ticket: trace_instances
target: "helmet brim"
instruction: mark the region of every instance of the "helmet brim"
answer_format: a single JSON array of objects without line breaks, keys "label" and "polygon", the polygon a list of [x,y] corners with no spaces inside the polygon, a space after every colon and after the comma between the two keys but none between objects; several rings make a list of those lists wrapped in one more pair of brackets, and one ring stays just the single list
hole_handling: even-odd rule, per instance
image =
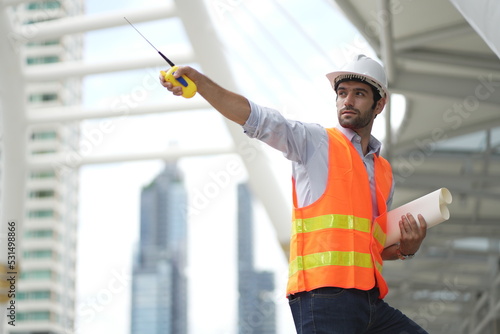
[{"label": "helmet brim", "polygon": [[376,88],[379,92],[382,98],[388,97],[389,93],[385,85],[376,79],[371,76],[359,73],[348,71],[335,71],[330,73],[326,74],[326,78],[327,77],[331,83],[332,87],[336,88],[335,87],[338,81],[346,79],[351,79],[349,78],[360,80],[369,84]]}]

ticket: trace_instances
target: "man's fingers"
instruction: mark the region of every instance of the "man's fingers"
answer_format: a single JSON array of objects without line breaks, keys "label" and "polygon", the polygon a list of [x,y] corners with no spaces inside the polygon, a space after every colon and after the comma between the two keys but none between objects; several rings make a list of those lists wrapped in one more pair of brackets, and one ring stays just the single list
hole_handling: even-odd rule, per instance
[{"label": "man's fingers", "polygon": [[420,233],[421,233],[423,237],[425,237],[427,232],[427,225],[426,221],[422,215],[420,214],[419,213],[418,218],[420,226]]},{"label": "man's fingers", "polygon": [[402,225],[402,228],[405,232],[410,233],[412,230],[412,225],[410,220],[408,216],[404,215],[401,218],[400,225]]},{"label": "man's fingers", "polygon": [[192,69],[188,66],[178,66],[174,74],[174,77],[177,78],[182,77],[180,76],[185,75],[189,78],[190,78],[190,74]]},{"label": "man's fingers", "polygon": [[[408,213],[408,214],[402,216],[400,222],[401,235],[400,246],[401,252],[405,254],[413,254],[417,252],[422,242],[426,235],[427,224],[423,216],[420,214],[416,217]],[[415,218],[418,218],[418,223],[417,220]]]},{"label": "man's fingers", "polygon": [[175,95],[179,96],[183,94],[183,91],[181,87],[180,86],[176,86],[171,89],[171,90],[174,94]]},{"label": "man's fingers", "polygon": [[163,86],[173,93],[175,95],[181,95],[182,93],[182,88],[179,86],[175,86],[170,82],[165,80],[163,76],[161,74],[160,77],[160,82],[162,86]]},{"label": "man's fingers", "polygon": [[418,218],[421,230],[422,229],[427,229],[427,223],[423,216],[420,214],[419,213]]}]

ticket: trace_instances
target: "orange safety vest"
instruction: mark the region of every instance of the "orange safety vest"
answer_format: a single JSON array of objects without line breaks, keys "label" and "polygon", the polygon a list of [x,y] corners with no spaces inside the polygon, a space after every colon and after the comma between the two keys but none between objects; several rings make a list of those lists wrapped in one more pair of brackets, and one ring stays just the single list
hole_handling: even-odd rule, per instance
[{"label": "orange safety vest", "polygon": [[361,158],[352,143],[337,129],[327,129],[329,140],[329,157],[328,180],[325,191],[317,201],[305,207],[298,208],[294,180],[293,185],[294,208],[293,213],[293,226],[290,247],[289,277],[287,295],[327,286],[368,290],[376,286],[380,289],[380,299],[388,293],[387,285],[382,275],[383,260],[381,254],[384,248],[386,236],[386,200],[390,195],[392,184],[392,171],[388,161],[374,154],[374,166],[379,216],[373,219],[372,203],[368,173]]}]

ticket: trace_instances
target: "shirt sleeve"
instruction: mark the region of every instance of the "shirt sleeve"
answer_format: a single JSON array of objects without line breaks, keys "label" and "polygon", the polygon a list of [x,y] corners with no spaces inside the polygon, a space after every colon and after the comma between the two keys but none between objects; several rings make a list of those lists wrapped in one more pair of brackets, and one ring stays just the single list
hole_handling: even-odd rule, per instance
[{"label": "shirt sleeve", "polygon": [[386,203],[387,209],[387,211],[390,211],[392,205],[394,193],[394,189],[395,185],[394,179],[393,177],[393,182],[392,182],[390,194],[388,198]]},{"label": "shirt sleeve", "polygon": [[282,152],[286,158],[292,161],[303,164],[307,162],[321,144],[327,144],[327,137],[326,130],[320,124],[304,123],[293,120],[288,120],[276,110],[269,108],[260,106],[250,101],[251,111],[250,115],[247,121],[243,126],[245,133],[251,138],[255,138]]}]

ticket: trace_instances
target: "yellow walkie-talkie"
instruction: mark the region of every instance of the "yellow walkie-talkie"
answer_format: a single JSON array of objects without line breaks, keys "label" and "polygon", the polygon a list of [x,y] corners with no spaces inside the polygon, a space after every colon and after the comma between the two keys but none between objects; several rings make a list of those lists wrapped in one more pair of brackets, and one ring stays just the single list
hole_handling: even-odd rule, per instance
[{"label": "yellow walkie-talkie", "polygon": [[182,87],[182,92],[183,90],[182,96],[186,98],[190,98],[194,96],[197,92],[197,88],[194,82],[186,76],[184,75],[178,78],[174,78],[175,71],[179,68],[161,52],[129,21],[126,17],[123,18],[146,40],[159,54],[171,67],[167,72],[164,71],[160,71],[161,75],[163,76],[166,81],[171,82],[174,86],[178,86]]}]

